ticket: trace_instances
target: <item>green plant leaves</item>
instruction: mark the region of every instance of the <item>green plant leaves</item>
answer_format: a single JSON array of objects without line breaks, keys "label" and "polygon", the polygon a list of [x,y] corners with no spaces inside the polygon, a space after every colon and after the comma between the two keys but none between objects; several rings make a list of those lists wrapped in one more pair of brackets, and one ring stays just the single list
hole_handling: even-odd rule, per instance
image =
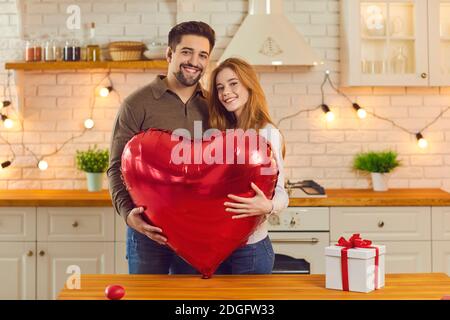
[{"label": "green plant leaves", "polygon": [[97,173],[101,173],[106,171],[108,167],[109,163],[109,153],[108,149],[102,150],[98,149],[96,144],[93,148],[89,147],[87,151],[83,151],[77,150],[76,153],[76,163],[78,169],[86,172]]},{"label": "green plant leaves", "polygon": [[398,154],[393,151],[386,151],[384,152],[374,152],[360,153],[355,156],[353,166],[354,169],[362,171],[384,173],[388,173],[397,167],[401,165],[400,161],[397,158]]}]

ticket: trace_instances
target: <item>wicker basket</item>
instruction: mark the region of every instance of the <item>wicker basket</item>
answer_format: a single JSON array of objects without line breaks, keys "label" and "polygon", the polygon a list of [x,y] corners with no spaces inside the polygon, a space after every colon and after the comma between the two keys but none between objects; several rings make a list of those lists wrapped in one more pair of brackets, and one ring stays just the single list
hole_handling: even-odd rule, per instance
[{"label": "wicker basket", "polygon": [[144,50],[145,44],[141,42],[133,41],[118,41],[116,42],[111,42],[109,45],[109,52],[111,57],[113,61],[132,61],[141,59],[142,51]]}]

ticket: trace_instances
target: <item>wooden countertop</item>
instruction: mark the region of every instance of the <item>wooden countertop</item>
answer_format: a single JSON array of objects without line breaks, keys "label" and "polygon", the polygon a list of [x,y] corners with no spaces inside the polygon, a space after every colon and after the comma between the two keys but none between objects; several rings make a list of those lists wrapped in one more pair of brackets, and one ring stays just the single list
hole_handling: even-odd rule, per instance
[{"label": "wooden countertop", "polygon": [[[328,197],[324,198],[290,198],[290,206],[308,207],[325,206],[323,207],[344,206],[450,206],[450,194],[440,189],[391,189],[386,192],[377,192],[367,189],[326,189]],[[89,192],[86,190],[0,190],[0,206],[52,206],[56,207],[60,206],[93,207],[112,206],[110,196],[108,191],[104,190],[100,192]]]},{"label": "wooden countertop", "polygon": [[113,284],[122,285],[125,289],[126,293],[123,299],[144,300],[206,300],[210,299],[227,300],[335,300],[425,300],[432,299],[439,300],[444,296],[450,294],[450,279],[445,273],[429,273],[425,274],[386,274],[385,287],[368,293],[347,292],[325,289],[325,275],[218,275],[206,280],[194,275],[81,275],[81,290],[71,290],[64,288],[59,294],[58,299],[67,300],[93,300],[106,299],[104,293],[106,286]]}]

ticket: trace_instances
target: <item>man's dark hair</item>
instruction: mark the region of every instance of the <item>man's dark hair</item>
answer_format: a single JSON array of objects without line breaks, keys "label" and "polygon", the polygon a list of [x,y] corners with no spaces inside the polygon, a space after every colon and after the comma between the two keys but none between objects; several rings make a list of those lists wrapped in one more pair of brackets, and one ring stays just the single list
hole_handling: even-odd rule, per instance
[{"label": "man's dark hair", "polygon": [[168,37],[168,44],[174,52],[176,47],[181,41],[182,36],[187,35],[192,35],[203,36],[209,40],[210,48],[210,53],[215,45],[215,31],[207,24],[203,22],[199,21],[189,21],[187,22],[183,22],[173,27],[170,31]]}]

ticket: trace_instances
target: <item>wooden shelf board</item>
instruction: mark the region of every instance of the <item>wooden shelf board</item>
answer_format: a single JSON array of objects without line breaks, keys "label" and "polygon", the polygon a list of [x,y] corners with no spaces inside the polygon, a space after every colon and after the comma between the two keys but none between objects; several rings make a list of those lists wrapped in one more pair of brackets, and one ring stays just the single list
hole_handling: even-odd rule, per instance
[{"label": "wooden shelf board", "polygon": [[165,70],[167,67],[167,62],[164,60],[141,60],[137,61],[102,61],[96,62],[78,61],[68,62],[64,61],[48,62],[27,62],[23,61],[7,62],[5,64],[5,69],[20,70],[45,70],[88,69],[158,69]]}]

